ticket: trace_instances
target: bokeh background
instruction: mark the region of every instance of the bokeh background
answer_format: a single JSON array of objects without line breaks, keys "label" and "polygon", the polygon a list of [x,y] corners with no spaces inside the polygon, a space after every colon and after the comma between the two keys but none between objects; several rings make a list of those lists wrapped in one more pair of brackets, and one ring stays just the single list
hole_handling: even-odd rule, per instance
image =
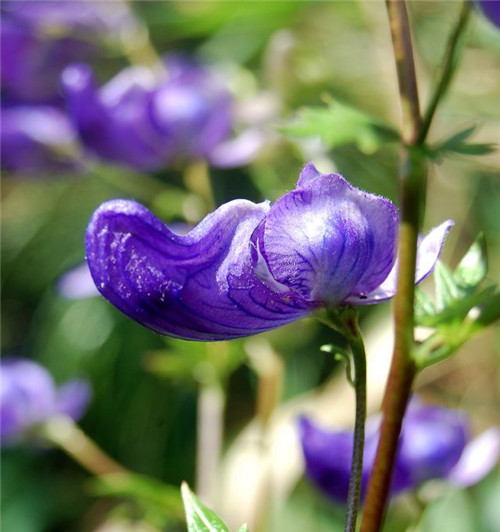
[{"label": "bokeh background", "polygon": [[[145,204],[167,223],[197,222],[215,206],[234,198],[273,200],[294,187],[302,165],[312,159],[322,171],[336,170],[357,186],[397,201],[398,144],[372,127],[398,129],[400,114],[390,36],[383,2],[310,2],[231,2],[209,1],[129,2],[143,40],[146,36],[158,54],[182,51],[218,68],[223,83],[231,90],[238,116],[256,125],[265,140],[250,163],[225,170],[190,160],[147,173],[86,155],[81,147],[80,160],[91,161],[78,171],[40,170],[25,172],[2,168],[2,353],[21,356],[41,362],[59,383],[80,375],[92,383],[93,399],[79,426],[107,453],[131,470],[178,487],[184,479],[195,488],[197,407],[200,390],[213,371],[221,378],[225,394],[224,441],[225,461],[214,506],[235,527],[252,512],[252,475],[260,466],[272,468],[279,500],[272,513],[270,530],[296,532],[342,529],[343,510],[324,497],[302,477],[293,418],[302,410],[316,413],[319,419],[342,426],[352,423],[352,396],[343,381],[343,365],[318,350],[323,343],[343,341],[311,318],[251,339],[209,346],[161,338],[128,319],[99,296],[69,299],[57,288],[62,275],[84,261],[84,232],[91,214],[100,203],[110,198],[132,198]],[[22,532],[84,530],[183,530],[177,519],[162,519],[129,496],[104,496],[87,472],[60,451],[35,449],[24,446],[2,450],[2,521],[6,531]],[[500,194],[497,152],[481,155],[450,154],[436,159],[429,173],[425,230],[450,217],[456,221],[443,252],[443,260],[454,267],[480,231],[487,241],[490,281],[500,281]],[[473,125],[475,143],[499,142],[500,31],[476,9],[467,28],[460,65],[450,90],[438,112],[430,136],[431,145]],[[468,411],[475,433],[499,422],[499,331],[491,329],[464,346],[453,358],[422,373],[416,388],[429,401]],[[424,499],[430,501],[415,531],[493,531],[499,521],[500,480],[495,472],[466,492],[440,486],[428,486]],[[426,104],[442,59],[447,39],[460,11],[460,2],[410,2],[421,101]],[[278,403],[267,436],[285,442],[281,449],[282,461],[273,461],[273,454],[254,457],[256,404],[259,385],[259,359],[270,355],[282,377]],[[366,330],[373,371],[369,374],[370,410],[378,408],[390,344],[390,303],[362,310],[362,328]],[[84,31],[71,29],[79,39],[90,41],[96,49],[79,60],[92,64],[101,85],[133,61],[141,63],[141,55],[133,53],[134,40],[126,37],[100,41]],[[407,530],[418,511],[411,497],[393,501],[386,530]],[[57,41],[62,35],[55,31],[43,37]],[[101,2],[113,10],[115,2]]]}]

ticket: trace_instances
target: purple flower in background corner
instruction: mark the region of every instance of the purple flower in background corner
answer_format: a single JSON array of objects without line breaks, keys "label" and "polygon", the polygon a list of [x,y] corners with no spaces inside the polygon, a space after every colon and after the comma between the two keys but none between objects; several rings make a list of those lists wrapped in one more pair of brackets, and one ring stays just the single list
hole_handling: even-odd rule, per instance
[{"label": "purple flower in background corner", "polygon": [[89,384],[83,380],[72,380],[57,388],[49,372],[34,361],[21,358],[4,358],[0,364],[0,372],[2,384],[1,391],[0,417],[1,439],[2,445],[15,443],[22,440],[33,429],[57,415],[67,415],[76,421],[82,416],[89,402],[91,393]]},{"label": "purple flower in background corner", "polygon": [[[120,310],[143,325],[162,334],[193,340],[223,340],[251,335],[283,325],[308,315],[320,308],[356,304],[369,304],[390,299],[395,293],[396,244],[398,220],[397,210],[389,200],[356,189],[337,174],[321,175],[311,162],[303,169],[296,188],[271,205],[267,202],[257,204],[244,200],[235,200],[221,206],[184,236],[175,235],[147,209],[132,201],[114,200],[102,204],[94,214],[87,229],[86,245],[87,259],[92,276],[100,292]],[[431,231],[420,243],[416,282],[423,280],[431,271],[439,255],[443,241],[452,223],[448,221]]]},{"label": "purple flower in background corner", "polygon": [[86,148],[100,158],[143,170],[156,170],[176,162],[203,158],[215,166],[231,166],[246,163],[254,156],[260,144],[260,136],[249,129],[240,138],[230,138],[233,121],[231,94],[220,84],[213,71],[175,56],[165,58],[166,80],[159,80],[152,71],[144,67],[131,67],[124,70],[100,89],[96,87],[92,70],[87,65],[72,65],[65,70],[62,77],[62,83],[72,118]]},{"label": "purple flower in background corner", "polygon": [[[393,496],[409,490],[415,490],[428,480],[441,479],[460,487],[465,487],[481,480],[497,463],[500,453],[500,430],[495,427],[487,431],[474,440],[470,440],[467,417],[463,412],[436,406],[427,406],[414,400],[410,405],[404,421],[393,476],[391,492]],[[353,440],[353,431],[330,431],[319,428],[304,416],[299,422],[299,429],[307,477],[331,498],[343,504],[347,501]],[[362,497],[372,469],[378,443],[380,417],[367,419],[362,482]]]},{"label": "purple flower in background corner", "polygon": [[486,17],[498,28],[500,28],[500,0],[478,0],[477,2],[481,10]]},{"label": "purple flower in background corner", "polygon": [[90,0],[55,1],[39,0],[35,2],[27,0],[2,1],[1,14],[1,73],[3,101],[22,104],[33,103],[54,104],[61,101],[59,85],[60,73],[65,66],[76,61],[88,61],[99,53],[95,42],[111,41],[119,38],[120,31],[133,26],[134,20],[130,11],[124,2],[101,2]]},{"label": "purple flower in background corner", "polygon": [[77,165],[74,157],[76,153],[76,133],[66,115],[56,107],[48,106],[28,106],[0,107],[1,119],[0,144],[2,169],[27,174],[45,172],[60,172],[66,170],[75,170]]}]

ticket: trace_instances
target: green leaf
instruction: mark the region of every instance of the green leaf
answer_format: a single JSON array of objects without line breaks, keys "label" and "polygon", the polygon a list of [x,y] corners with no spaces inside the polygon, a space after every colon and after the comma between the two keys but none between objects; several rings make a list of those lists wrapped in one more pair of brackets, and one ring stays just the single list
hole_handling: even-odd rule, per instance
[{"label": "green leaf", "polygon": [[464,155],[483,155],[491,153],[497,150],[497,146],[491,143],[484,143],[468,144],[464,143],[457,146],[447,151]]},{"label": "green leaf", "polygon": [[467,128],[453,135],[441,144],[441,149],[449,149],[461,144],[473,134],[476,129],[475,125]]},{"label": "green leaf", "polygon": [[185,510],[188,532],[229,532],[229,529],[222,519],[217,514],[200,503],[199,501],[189,488],[187,483],[183,482],[181,486],[181,492]]},{"label": "green leaf", "polygon": [[465,142],[476,130],[476,126],[471,126],[453,135],[441,143],[427,148],[428,156],[432,158],[438,158],[449,153],[456,153],[466,155],[481,155],[490,153],[496,149],[495,144],[484,144],[480,143],[472,144]]},{"label": "green leaf", "polygon": [[423,289],[417,286],[415,290],[415,320],[417,324],[423,324],[422,322],[426,319],[436,314],[437,310],[432,300],[423,290]]},{"label": "green leaf", "polygon": [[249,525],[245,524],[243,525],[239,528],[237,532],[248,532],[248,526]]},{"label": "green leaf", "polygon": [[444,308],[439,312],[433,315],[429,315],[422,317],[417,324],[429,327],[436,327],[450,323],[463,320],[473,308],[483,305],[488,305],[490,300],[494,297],[495,287],[491,286],[479,292],[466,295],[452,301]]},{"label": "green leaf", "polygon": [[461,297],[462,293],[455,281],[452,273],[450,269],[440,261],[436,262],[435,273],[436,297],[436,305],[438,310],[442,310],[449,306],[451,302]]},{"label": "green leaf", "polygon": [[148,509],[152,509],[158,513],[172,517],[179,520],[182,518],[182,507],[178,492],[178,488],[161,482],[148,476],[132,473],[125,472],[121,473],[114,473],[95,477],[90,483],[91,489],[95,495],[117,497],[133,500]]},{"label": "green leaf", "polygon": [[289,137],[320,137],[326,147],[331,148],[353,143],[357,145],[362,152],[369,153],[376,151],[382,142],[398,140],[399,136],[396,131],[381,123],[367,114],[352,107],[334,100],[326,107],[307,107],[300,109],[295,118],[281,128]]},{"label": "green leaf", "polygon": [[484,237],[481,233],[473,243],[455,270],[453,277],[457,285],[465,289],[475,289],[485,277],[487,273],[487,257],[485,251],[485,242]]}]

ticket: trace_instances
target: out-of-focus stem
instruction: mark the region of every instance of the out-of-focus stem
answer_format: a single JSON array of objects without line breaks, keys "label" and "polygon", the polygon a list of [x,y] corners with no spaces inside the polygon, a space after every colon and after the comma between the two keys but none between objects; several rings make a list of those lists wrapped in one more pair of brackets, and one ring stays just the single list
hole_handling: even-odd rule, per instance
[{"label": "out-of-focus stem", "polygon": [[198,496],[206,505],[216,505],[216,495],[223,434],[223,423],[225,404],[224,393],[218,381],[201,383],[198,397],[197,428],[197,457],[196,490]]},{"label": "out-of-focus stem", "polygon": [[202,160],[191,162],[185,169],[183,176],[184,183],[187,189],[200,196],[204,199],[206,206],[209,211],[215,209],[216,205],[209,172],[209,169],[206,162]]},{"label": "out-of-focus stem", "polygon": [[143,22],[133,15],[133,11],[130,0],[124,0],[125,4],[131,13],[131,25],[123,27],[120,37],[120,43],[122,51],[132,65],[143,65],[150,68],[160,80],[166,79],[168,73],[166,67],[151,42],[148,29]]},{"label": "out-of-focus stem", "polygon": [[361,532],[375,532],[381,529],[390,488],[398,441],[416,369],[412,356],[414,341],[414,284],[416,264],[416,253],[421,209],[425,196],[426,163],[424,157],[416,147],[419,139],[422,125],[420,114],[412,45],[406,3],[399,0],[386,0],[398,76],[400,98],[402,107],[402,135],[406,146],[403,150],[399,180],[400,184],[400,205],[401,217],[399,233],[399,263],[397,293],[394,304],[395,330],[395,342],[391,366],[382,406],[383,415],[379,443],[374,466],[367,490],[361,527]]},{"label": "out-of-focus stem", "polygon": [[435,114],[438,105],[445,95],[449,87],[459,59],[461,48],[459,45],[467,23],[471,9],[471,1],[465,0],[462,5],[461,11],[456,25],[449,39],[438,82],[433,92],[426,112],[423,121],[419,136],[419,143],[423,145],[427,136]]},{"label": "out-of-focus stem", "polygon": [[260,422],[260,431],[261,471],[258,496],[256,503],[253,527],[254,532],[264,531],[268,529],[269,519],[273,506],[273,493],[272,464],[270,460],[269,441],[269,423],[273,413],[280,399],[283,381],[283,361],[268,342],[262,339],[249,339],[245,344],[245,350],[249,356],[250,362],[258,377],[257,399],[256,406],[256,419]]},{"label": "out-of-focus stem", "polygon": [[95,475],[103,475],[113,473],[123,473],[127,471],[126,469],[111,458],[103,451],[67,416],[58,416],[49,420],[41,429],[40,433],[43,438],[61,449],[84,468]]},{"label": "out-of-focus stem", "polygon": [[422,124],[420,110],[412,43],[409,23],[406,2],[402,0],[386,0],[387,8],[396,64],[400,98],[402,110],[402,134],[404,142],[409,146],[415,145],[419,137]]}]

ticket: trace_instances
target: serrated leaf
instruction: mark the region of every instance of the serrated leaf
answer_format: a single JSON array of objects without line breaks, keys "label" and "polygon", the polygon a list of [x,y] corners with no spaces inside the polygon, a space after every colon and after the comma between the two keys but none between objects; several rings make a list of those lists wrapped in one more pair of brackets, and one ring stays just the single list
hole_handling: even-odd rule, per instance
[{"label": "serrated leaf", "polygon": [[435,272],[434,276],[436,289],[436,305],[438,310],[442,310],[449,306],[451,302],[461,297],[462,293],[455,281],[452,273],[450,269],[440,261],[438,261],[435,268]]},{"label": "serrated leaf", "polygon": [[454,272],[453,277],[456,284],[465,289],[472,289],[478,286],[480,282],[484,279],[487,273],[487,259],[485,251],[485,243],[483,235],[479,235],[462,259]]},{"label": "serrated leaf", "polygon": [[214,512],[203,505],[191,491],[188,486],[184,481],[181,486],[181,492],[185,510],[188,532],[229,532],[229,529],[222,519]]}]

